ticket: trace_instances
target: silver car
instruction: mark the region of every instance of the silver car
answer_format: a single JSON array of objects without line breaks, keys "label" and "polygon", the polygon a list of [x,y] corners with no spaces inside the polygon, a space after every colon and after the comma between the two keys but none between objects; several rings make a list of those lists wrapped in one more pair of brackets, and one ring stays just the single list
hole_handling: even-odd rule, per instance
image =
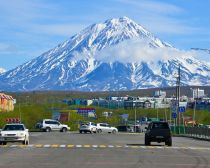
[{"label": "silver car", "polygon": [[97,126],[97,132],[100,133],[104,132],[105,133],[111,133],[116,134],[118,131],[118,129],[109,125],[110,124],[104,123],[98,123]]}]

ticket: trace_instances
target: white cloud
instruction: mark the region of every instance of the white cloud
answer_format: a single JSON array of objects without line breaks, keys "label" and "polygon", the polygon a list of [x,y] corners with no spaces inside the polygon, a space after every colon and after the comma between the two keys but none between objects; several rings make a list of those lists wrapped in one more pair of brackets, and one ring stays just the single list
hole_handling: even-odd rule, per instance
[{"label": "white cloud", "polygon": [[14,44],[0,43],[0,53],[3,54],[8,54],[18,52],[17,46],[13,45]]},{"label": "white cloud", "polygon": [[149,41],[147,42],[135,39],[136,40],[128,40],[121,43],[117,45],[106,48],[100,51],[92,52],[84,52],[83,54],[79,53],[74,53],[74,59],[79,60],[86,59],[92,57],[97,60],[99,61],[106,62],[116,62],[116,61],[124,63],[134,63],[132,62],[138,63],[143,61],[144,62],[156,62],[162,60],[169,60],[178,58],[182,58],[195,57],[198,53],[194,51],[184,51],[178,50],[174,48],[169,48],[165,47],[161,48],[152,48],[148,45]]},{"label": "white cloud", "polygon": [[170,4],[168,3],[164,3],[155,1],[147,0],[140,0],[142,1],[136,0],[116,0],[119,2],[123,3],[127,5],[131,5],[137,8],[141,11],[149,11],[154,13],[169,14],[174,13],[178,13],[183,12],[183,9],[175,5]]}]

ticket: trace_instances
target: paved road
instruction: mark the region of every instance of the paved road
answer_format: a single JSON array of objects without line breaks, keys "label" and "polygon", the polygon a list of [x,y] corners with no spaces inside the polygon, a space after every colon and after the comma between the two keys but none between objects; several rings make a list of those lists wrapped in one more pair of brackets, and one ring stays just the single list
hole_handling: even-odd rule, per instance
[{"label": "paved road", "polygon": [[144,134],[119,134],[115,135],[109,134],[88,134],[68,133],[52,132],[50,133],[31,133],[30,138],[30,145],[27,147],[17,144],[9,144],[6,146],[0,148],[0,168],[12,167],[13,168],[29,168],[27,167],[36,168],[65,168],[69,167],[74,168],[93,168],[97,167],[104,168],[125,168],[145,168],[161,167],[163,168],[174,167],[199,168],[206,168],[210,167],[210,142],[196,140],[187,138],[177,137],[173,138],[173,147],[168,147],[163,144],[153,143],[151,147],[144,146]]}]

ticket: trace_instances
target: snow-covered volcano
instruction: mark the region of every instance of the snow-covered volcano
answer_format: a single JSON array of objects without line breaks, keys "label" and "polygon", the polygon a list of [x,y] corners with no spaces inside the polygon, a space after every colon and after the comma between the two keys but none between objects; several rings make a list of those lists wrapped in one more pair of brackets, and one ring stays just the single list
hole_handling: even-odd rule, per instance
[{"label": "snow-covered volcano", "polygon": [[162,41],[144,28],[127,17],[107,20],[103,23],[93,24],[72,37],[68,40],[54,48],[44,53],[40,56],[1,75],[0,76],[0,89],[11,91],[22,90],[80,90],[85,91],[126,90],[142,88],[166,86],[171,86],[175,84],[175,74],[179,65],[181,66],[182,79],[182,83],[186,85],[209,85],[210,81],[210,67],[208,63],[205,63],[193,57],[194,53],[190,51],[188,52],[181,51]]}]

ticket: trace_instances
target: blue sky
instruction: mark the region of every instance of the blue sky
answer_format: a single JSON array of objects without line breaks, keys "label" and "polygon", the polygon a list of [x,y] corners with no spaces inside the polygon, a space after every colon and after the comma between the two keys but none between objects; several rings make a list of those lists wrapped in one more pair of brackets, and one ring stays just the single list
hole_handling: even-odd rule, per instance
[{"label": "blue sky", "polygon": [[[0,3],[0,66],[8,70],[20,65],[29,60],[38,56],[44,52],[54,47],[58,44],[66,40],[73,35],[91,24],[101,22],[111,18],[117,18],[123,16],[127,16],[141,25],[163,40],[182,50],[188,50],[193,47],[206,48],[210,49],[210,11],[209,13],[210,0],[205,0],[201,1],[195,0],[125,0],[61,0],[57,1],[47,0],[12,0],[6,1],[2,0]],[[202,59],[209,61],[209,56],[204,55]]]}]

